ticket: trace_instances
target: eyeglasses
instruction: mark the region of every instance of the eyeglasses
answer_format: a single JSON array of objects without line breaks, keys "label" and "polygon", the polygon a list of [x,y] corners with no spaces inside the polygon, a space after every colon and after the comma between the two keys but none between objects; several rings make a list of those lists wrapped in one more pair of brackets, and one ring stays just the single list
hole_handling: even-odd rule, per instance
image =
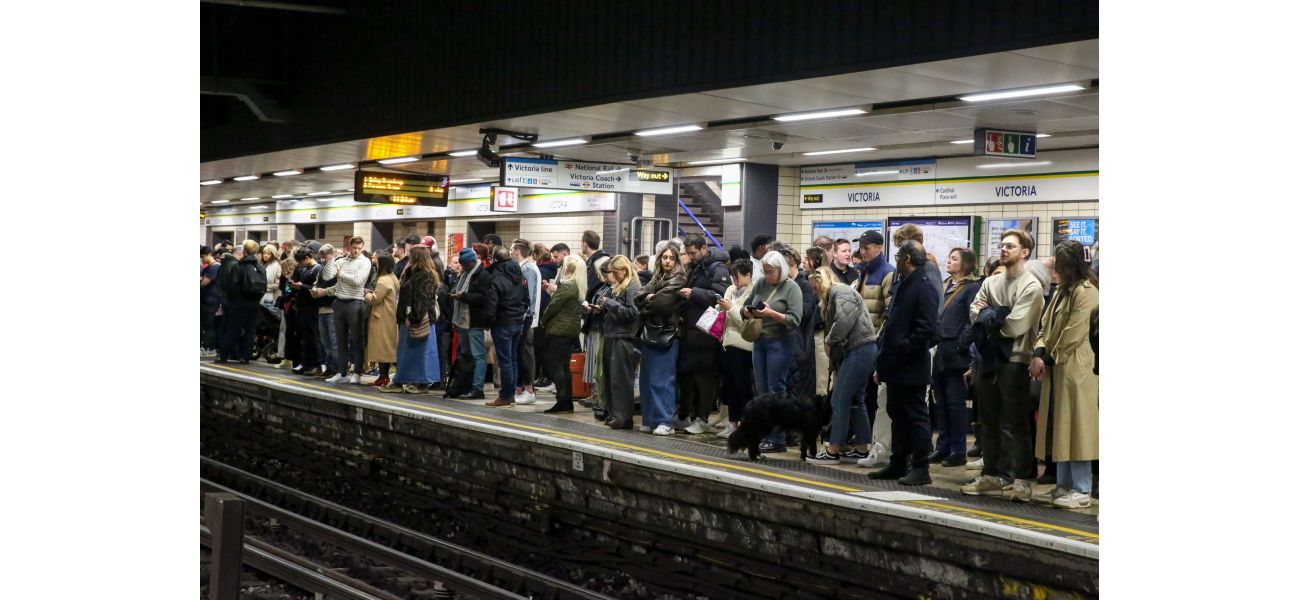
[{"label": "eyeglasses", "polygon": [[1012,250],[1021,247],[1016,244],[1008,243],[1002,243],[997,246],[1001,249],[1005,249]]}]

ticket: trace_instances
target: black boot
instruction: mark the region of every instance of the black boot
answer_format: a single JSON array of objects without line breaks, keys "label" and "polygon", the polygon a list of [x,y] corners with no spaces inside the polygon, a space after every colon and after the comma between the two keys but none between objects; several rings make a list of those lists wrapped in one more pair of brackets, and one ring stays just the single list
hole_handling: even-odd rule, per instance
[{"label": "black boot", "polygon": [[940,450],[937,449],[928,455],[927,460],[928,464],[938,464],[945,460],[950,454],[948,451]]},{"label": "black boot", "polygon": [[928,485],[932,482],[928,468],[928,464],[922,464],[920,465],[915,465],[908,471],[906,475],[899,479],[898,483],[902,485]]},{"label": "black boot", "polygon": [[906,475],[908,470],[906,464],[901,460],[899,460],[892,454],[887,467],[868,473],[868,477],[872,479],[891,480],[899,479]]}]

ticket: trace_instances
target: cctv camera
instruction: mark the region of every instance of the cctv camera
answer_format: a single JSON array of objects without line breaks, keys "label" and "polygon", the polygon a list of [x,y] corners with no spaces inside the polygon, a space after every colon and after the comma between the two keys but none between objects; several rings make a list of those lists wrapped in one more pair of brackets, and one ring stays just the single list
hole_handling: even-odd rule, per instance
[{"label": "cctv camera", "polygon": [[637,152],[633,151],[629,151],[628,156],[629,160],[634,163],[639,163],[640,156]]},{"label": "cctv camera", "polygon": [[783,142],[775,141],[771,143],[771,148],[774,150],[780,150],[783,148],[784,144]]}]

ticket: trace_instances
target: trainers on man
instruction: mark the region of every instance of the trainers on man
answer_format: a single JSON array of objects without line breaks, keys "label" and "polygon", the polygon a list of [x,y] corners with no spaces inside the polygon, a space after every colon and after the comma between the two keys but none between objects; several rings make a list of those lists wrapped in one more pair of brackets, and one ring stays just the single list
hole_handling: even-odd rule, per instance
[{"label": "trainers on man", "polygon": [[709,427],[706,421],[702,418],[698,418],[684,429],[686,432],[692,434],[702,434],[708,431]]},{"label": "trainers on man", "polygon": [[716,433],[717,437],[725,439],[734,433],[738,429],[732,423],[728,422],[725,428],[721,431]]},{"label": "trainers on man", "polygon": [[760,453],[783,453],[787,451],[787,446],[784,444],[777,444],[770,441],[761,441],[759,447]]},{"label": "trainers on man", "polygon": [[536,395],[525,391],[522,392],[517,393],[515,397],[515,403],[521,405],[528,405],[536,402]]},{"label": "trainers on man", "polygon": [[653,435],[664,436],[672,435],[675,431],[672,425],[666,424],[661,424],[652,431]]},{"label": "trainers on man", "polygon": [[1054,486],[1050,491],[1036,494],[1032,497],[1032,501],[1036,503],[1051,504],[1058,498],[1068,495],[1068,490],[1064,488]]},{"label": "trainers on man", "polygon": [[965,468],[967,470],[981,470],[984,468],[984,464],[983,457],[974,461],[970,461],[966,463]]},{"label": "trainers on man", "polygon": [[876,466],[880,459],[880,451],[879,444],[873,444],[865,457],[857,460],[857,465],[864,467],[872,467]]},{"label": "trainers on man", "polygon": [[851,463],[855,463],[870,456],[870,451],[865,453],[859,451],[855,448],[852,447],[846,451],[840,453],[842,462]]},{"label": "trainers on man", "polygon": [[826,465],[835,465],[840,463],[842,458],[842,454],[832,454],[824,450],[817,452],[817,456],[805,458],[806,462],[813,464]]},{"label": "trainers on man", "polygon": [[932,483],[928,470],[913,467],[906,475],[897,480],[900,485],[928,485]]},{"label": "trainers on man", "polygon": [[1072,490],[1069,493],[1061,497],[1057,498],[1052,502],[1053,506],[1060,508],[1073,509],[1086,508],[1091,506],[1091,495]]},{"label": "trainers on man", "polygon": [[1003,489],[1006,484],[1005,481],[997,477],[981,475],[970,483],[961,487],[960,490],[963,494],[976,496],[981,495],[1001,495]]},{"label": "trainers on man", "polygon": [[1009,485],[1002,487],[1003,496],[1011,500],[1018,501],[1029,502],[1032,497],[1032,482],[1029,480],[1016,479]]},{"label": "trainers on man", "polygon": [[355,385],[360,385],[360,376],[354,373],[347,378],[347,383]]},{"label": "trainers on man", "polygon": [[340,373],[336,373],[325,380],[325,383],[329,383],[331,384],[343,382],[348,377]]}]

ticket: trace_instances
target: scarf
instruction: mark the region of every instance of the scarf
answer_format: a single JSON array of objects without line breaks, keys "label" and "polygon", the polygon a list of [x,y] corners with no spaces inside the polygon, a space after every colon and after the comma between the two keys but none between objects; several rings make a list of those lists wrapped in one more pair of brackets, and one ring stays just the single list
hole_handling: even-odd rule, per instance
[{"label": "scarf", "polygon": [[[470,313],[466,304],[461,301],[457,301],[454,306],[453,313],[453,324],[458,327],[465,329],[469,328],[470,324]],[[474,266],[469,272],[462,273],[456,284],[453,293],[464,293],[468,288],[470,282],[473,277],[480,269],[482,265],[482,261],[475,261]]]}]

